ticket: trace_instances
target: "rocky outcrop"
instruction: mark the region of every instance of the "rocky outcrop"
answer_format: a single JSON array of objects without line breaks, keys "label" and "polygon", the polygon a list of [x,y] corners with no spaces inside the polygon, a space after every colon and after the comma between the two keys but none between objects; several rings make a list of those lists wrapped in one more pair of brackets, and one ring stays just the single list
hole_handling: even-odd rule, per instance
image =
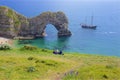
[{"label": "rocky outcrop", "polygon": [[14,11],[4,6],[1,6],[0,9],[0,36],[7,37],[23,36],[30,36],[39,37],[43,37],[45,33],[45,29],[47,24],[51,24],[55,26],[54,27],[58,30],[58,36],[70,36],[71,34],[71,33],[68,29],[68,20],[64,13],[59,11],[60,12],[45,12],[35,17],[31,18],[29,18],[29,19],[22,15],[21,15]]},{"label": "rocky outcrop", "polygon": [[19,14],[12,10],[7,7],[3,6],[0,6],[0,36],[5,37],[12,38],[16,36],[18,36],[18,34],[22,27],[26,27],[24,26],[28,27],[29,25],[26,24],[30,22],[27,21],[27,18]]},{"label": "rocky outcrop", "polygon": [[58,30],[58,36],[70,36],[71,34],[71,33],[68,29],[68,20],[64,13],[62,12],[45,12],[41,14],[40,15],[30,19],[29,22],[30,22],[31,32],[35,34],[41,36],[45,36],[43,35],[45,31],[45,29],[47,24],[51,24],[55,26],[54,27]]}]

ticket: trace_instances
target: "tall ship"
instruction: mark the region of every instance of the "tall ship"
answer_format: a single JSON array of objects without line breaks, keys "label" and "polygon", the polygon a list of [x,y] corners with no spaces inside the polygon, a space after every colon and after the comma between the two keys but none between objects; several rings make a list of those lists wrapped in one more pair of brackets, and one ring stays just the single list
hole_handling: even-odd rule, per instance
[{"label": "tall ship", "polygon": [[84,24],[80,24],[82,28],[95,29],[96,29],[97,26],[95,25],[93,25],[93,16],[91,16],[91,24],[89,25],[85,23]]}]

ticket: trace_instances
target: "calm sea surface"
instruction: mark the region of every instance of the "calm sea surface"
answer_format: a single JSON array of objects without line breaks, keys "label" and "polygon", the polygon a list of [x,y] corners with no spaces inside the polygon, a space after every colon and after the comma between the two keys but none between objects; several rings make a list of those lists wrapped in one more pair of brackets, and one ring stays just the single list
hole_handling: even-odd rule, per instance
[{"label": "calm sea surface", "polygon": [[[37,46],[41,48],[52,49],[59,49],[70,52],[77,52],[91,54],[95,54],[115,56],[120,56],[120,1],[96,1],[83,1],[76,0],[75,2],[73,1],[68,2],[68,4],[63,1],[54,1],[56,2],[49,1],[49,3],[44,2],[47,0],[37,3],[41,1],[39,1],[33,2],[33,0],[30,0],[29,4],[26,3],[28,3],[27,1],[19,0],[17,2],[10,0],[7,1],[9,2],[1,1],[0,5],[5,5],[14,9],[18,12],[26,16],[31,17],[35,16],[45,11],[57,11],[59,10],[65,12],[65,13],[69,20],[69,28],[72,33],[72,36],[70,37],[57,38],[57,31],[53,25],[49,24],[47,26],[46,31],[47,35],[46,37],[33,40],[31,40],[31,45]],[[96,30],[86,29],[81,28],[80,23],[84,23],[85,22],[88,24],[90,24],[91,15],[95,16],[94,17],[94,24],[97,25],[97,29]],[[15,4],[19,2],[19,4],[18,5],[14,5],[11,3],[13,3]],[[22,46],[24,44],[17,44],[18,46]],[[22,2],[20,3],[20,1],[24,1]],[[86,19],[87,21],[84,20]]]}]

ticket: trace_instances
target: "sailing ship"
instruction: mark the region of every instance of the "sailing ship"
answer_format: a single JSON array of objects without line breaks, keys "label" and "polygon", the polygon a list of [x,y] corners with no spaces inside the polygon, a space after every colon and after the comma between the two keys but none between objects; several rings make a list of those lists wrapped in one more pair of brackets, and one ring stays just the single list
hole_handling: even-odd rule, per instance
[{"label": "sailing ship", "polygon": [[92,29],[96,29],[97,26],[95,25],[93,25],[93,15],[91,18],[91,25],[85,24],[81,24],[81,27],[84,28]]}]

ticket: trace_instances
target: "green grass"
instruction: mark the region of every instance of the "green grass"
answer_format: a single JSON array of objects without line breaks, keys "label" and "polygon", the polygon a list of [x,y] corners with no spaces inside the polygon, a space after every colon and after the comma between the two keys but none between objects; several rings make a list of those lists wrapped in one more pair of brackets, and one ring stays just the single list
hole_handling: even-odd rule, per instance
[{"label": "green grass", "polygon": [[65,80],[120,80],[120,58],[118,57],[101,56],[97,55],[80,54],[76,53],[64,53],[64,55],[56,55],[52,54],[52,50],[47,50],[39,49],[31,50],[17,49],[13,49],[11,50],[4,50],[0,51],[0,80],[62,80],[60,79]]}]

